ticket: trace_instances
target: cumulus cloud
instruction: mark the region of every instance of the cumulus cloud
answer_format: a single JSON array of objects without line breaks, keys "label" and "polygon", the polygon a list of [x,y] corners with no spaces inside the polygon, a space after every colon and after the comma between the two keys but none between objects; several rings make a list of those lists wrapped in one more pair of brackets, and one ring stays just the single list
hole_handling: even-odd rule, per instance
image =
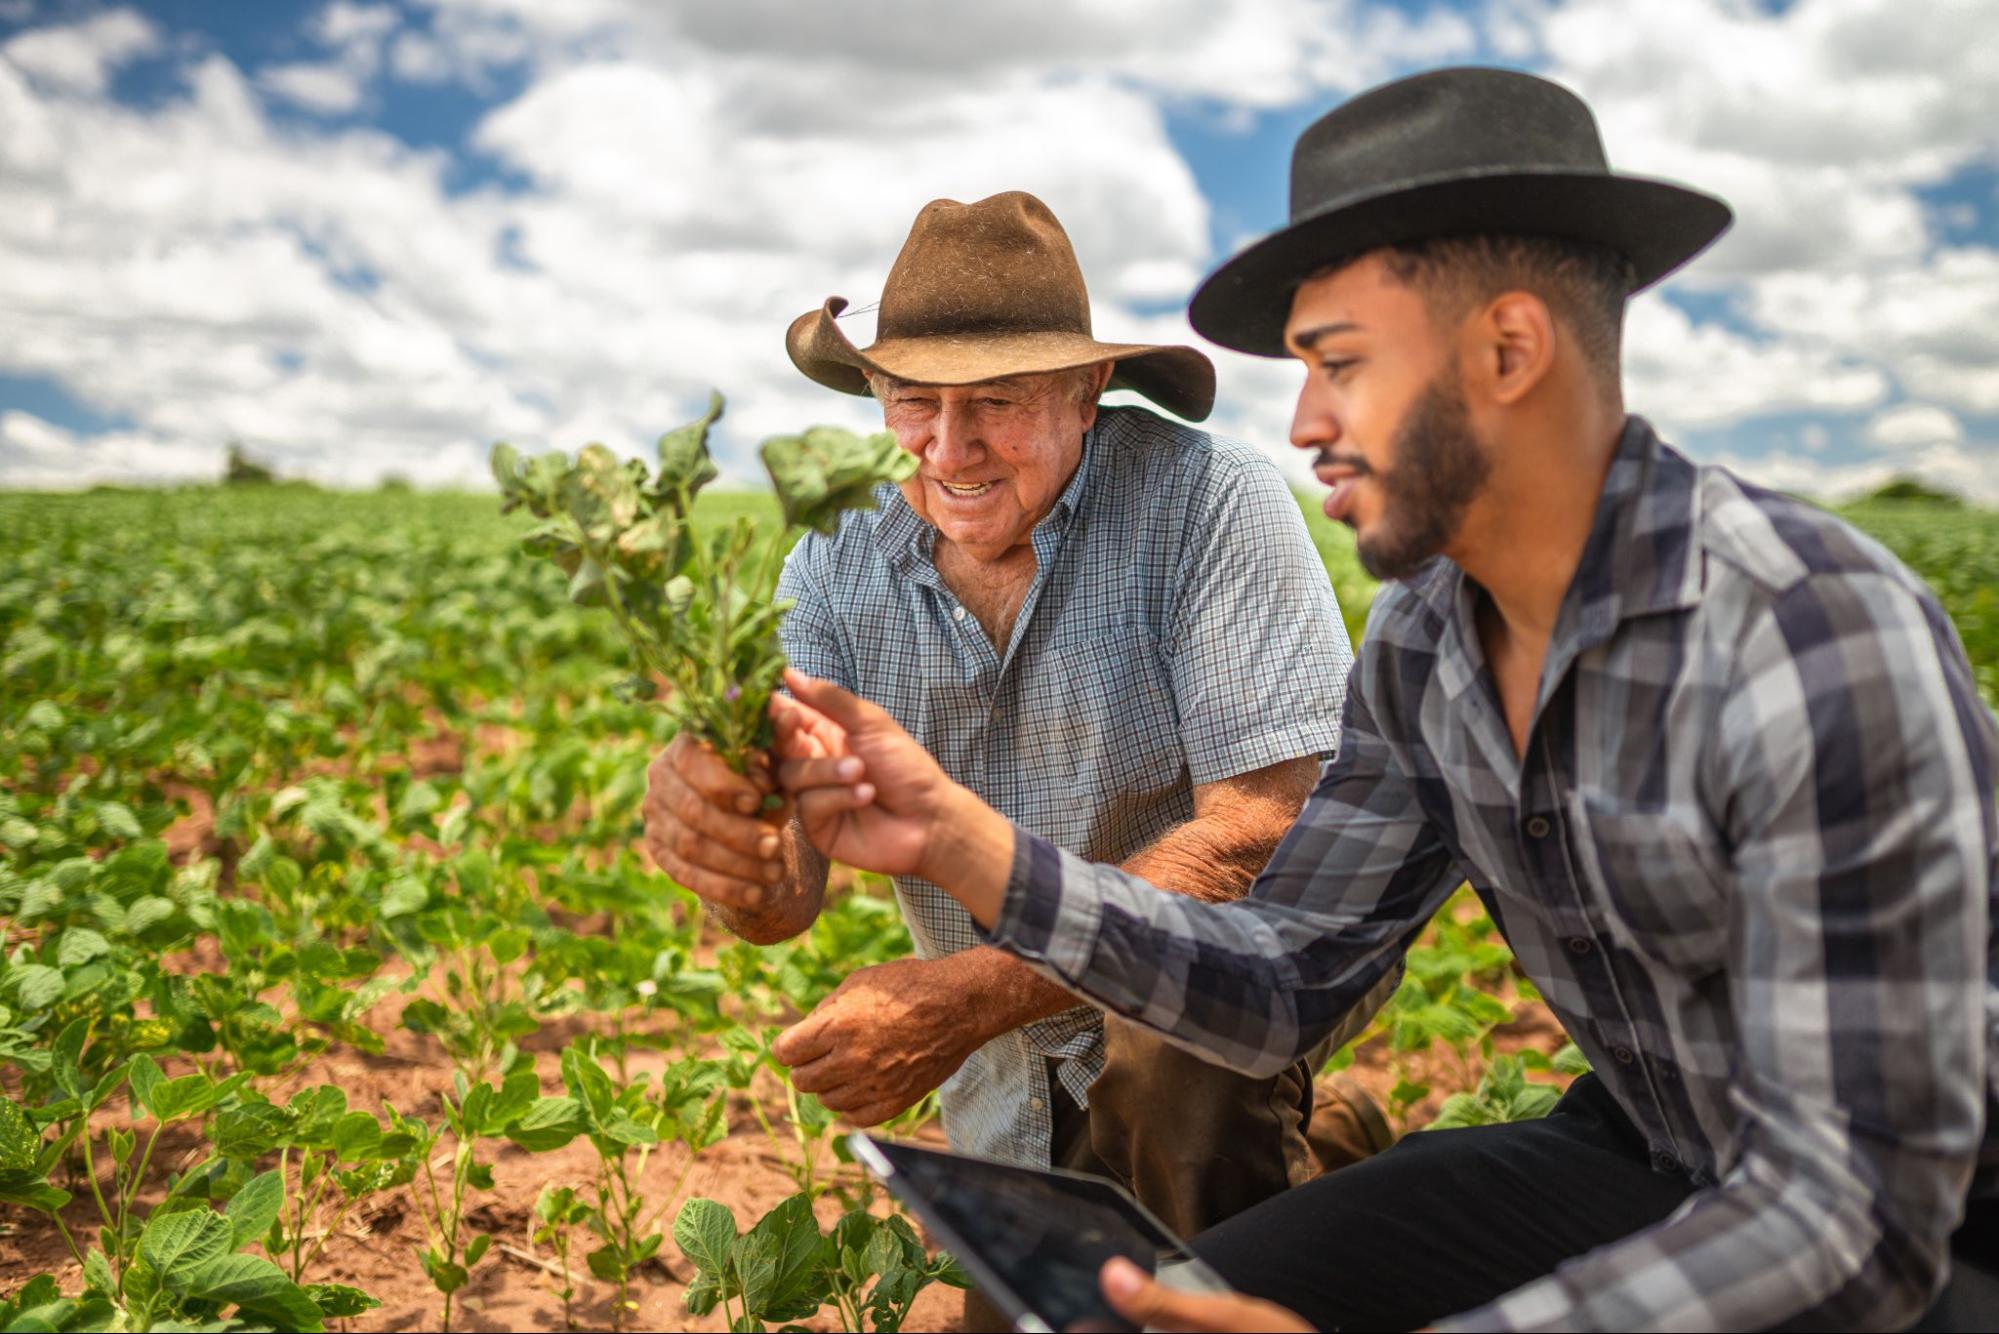
[{"label": "cumulus cloud", "polygon": [[362,79],[338,62],[297,63],[267,68],[258,74],[258,87],[308,110],[330,115],[350,112],[359,107],[363,99],[364,89]]},{"label": "cumulus cloud", "polygon": [[1867,423],[1866,437],[1875,444],[1900,449],[1941,444],[1955,444],[1964,438],[1963,426],[1953,414],[1930,404],[1906,403],[1879,413]]},{"label": "cumulus cloud", "polygon": [[[116,69],[184,38],[125,8],[25,31],[0,49],[0,372],[52,377],[94,410],[133,424],[101,440],[10,418],[0,477],[12,485],[61,480],[51,450],[162,475],[239,437],[292,473],[365,483],[384,473],[476,484],[486,441],[635,448],[691,413],[713,383],[732,394],[726,466],[749,476],[748,443],[811,419],[867,424],[873,405],[829,394],[796,374],[780,347],[785,323],[833,292],[868,306],[920,204],[1023,187],[1044,197],[1070,229],[1107,337],[1197,342],[1174,304],[1212,262],[1210,203],[1168,134],[1168,112],[1189,111],[1217,124],[1335,97],[1409,67],[1494,52],[1539,64],[1592,98],[1617,165],[1709,185],[1738,205],[1737,231],[1683,279],[1688,292],[1732,294],[1730,319],[1698,318],[1653,294],[1634,304],[1628,341],[1631,401],[1670,431],[1699,433],[1798,409],[1908,432],[1898,397],[1970,420],[1999,410],[1999,252],[1984,243],[1939,246],[1917,192],[1993,151],[1999,81],[1970,6],[1949,3],[1918,25],[1886,0],[1802,0],[1777,14],[1726,0],[1634,7],[1601,0],[1486,0],[1478,9],[1406,11],[1352,0],[1162,0],[1139,18],[1116,0],[945,7],[905,0],[808,7],[773,1],[424,0],[405,8],[341,1],[319,8],[284,63],[246,69],[215,53],[175,56],[182,90],[142,111],[107,96]],[[464,154],[412,147],[367,123],[384,81],[460,85],[490,103],[464,147],[509,183],[463,187]],[[1297,368],[1218,352],[1223,391],[1214,424],[1265,447],[1302,478],[1302,457],[1285,447]],[[1938,471],[1990,462],[1960,436],[1873,443]],[[276,102],[337,121],[271,117]]]},{"label": "cumulus cloud", "polygon": [[103,94],[114,69],[160,48],[162,37],[156,25],[131,10],[120,9],[97,15],[84,22],[68,26],[35,29],[16,36],[0,47],[0,55],[38,83],[66,93],[93,96]]}]

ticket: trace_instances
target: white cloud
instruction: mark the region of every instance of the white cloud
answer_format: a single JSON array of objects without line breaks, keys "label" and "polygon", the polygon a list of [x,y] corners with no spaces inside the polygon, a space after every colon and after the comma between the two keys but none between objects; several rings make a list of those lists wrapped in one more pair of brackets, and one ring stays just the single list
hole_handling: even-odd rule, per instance
[{"label": "white cloud", "polygon": [[76,25],[34,29],[16,36],[0,47],[0,55],[39,82],[68,93],[94,96],[103,93],[114,70],[132,60],[159,50],[162,40],[158,29],[148,20],[127,8],[102,13]]},{"label": "white cloud", "polygon": [[1632,301],[1627,318],[1625,361],[1626,402],[1668,430],[1716,425],[1771,412],[1804,409],[1843,411],[1865,409],[1882,401],[1889,394],[1889,379],[1878,367],[1793,340],[1757,340],[1716,323],[1698,324],[1659,294],[1647,292]]},{"label": "white cloud", "polygon": [[397,78],[417,84],[437,84],[447,82],[454,75],[454,64],[442,44],[424,34],[406,31],[397,35],[389,50],[390,69]]},{"label": "white cloud", "polygon": [[1934,405],[1919,403],[1904,403],[1879,413],[1868,422],[1866,429],[1867,438],[1875,444],[1894,449],[1903,449],[1940,444],[1954,444],[1964,439],[1963,426],[1953,414]]},{"label": "white cloud", "polygon": [[1907,454],[1830,466],[1822,459],[1781,452],[1752,456],[1725,454],[1712,459],[1758,485],[1833,502],[1852,500],[1899,476],[1912,476],[1957,493],[1980,505],[1999,506],[1999,451],[1941,442]]},{"label": "white cloud", "polygon": [[335,46],[364,45],[373,46],[399,25],[400,19],[392,5],[384,4],[358,4],[343,0],[335,0],[321,11],[313,25],[316,34],[322,42]]},{"label": "white cloud", "polygon": [[266,91],[311,111],[331,115],[351,112],[362,104],[364,93],[362,80],[339,62],[297,63],[264,68],[257,73],[257,84]]},{"label": "white cloud", "polygon": [[[1330,99],[1409,65],[1461,59],[1478,44],[1539,59],[1595,102],[1616,164],[1707,184],[1737,203],[1738,231],[1684,281],[1733,293],[1745,322],[1697,322],[1655,295],[1634,305],[1629,339],[1631,402],[1671,432],[1704,431],[1787,409],[1861,417],[1901,394],[1945,412],[1999,414],[1999,251],[1982,244],[1938,249],[1913,191],[1994,150],[1999,78],[1962,4],[1914,24],[1887,0],[1802,0],[1778,15],[1729,0],[1633,7],[1600,0],[1490,0],[1475,21],[1441,8],[1415,16],[1357,0],[1162,0],[1139,17],[1117,0],[1025,0],[1010,6],[941,6],[904,0],[808,7],[771,1],[427,0],[410,23],[384,4],[332,3],[314,14],[303,59],[247,72],[213,53],[185,64],[186,93],[142,112],[106,100],[111,71],[167,40],[131,10],[23,33],[0,52],[0,371],[51,376],[96,410],[132,420],[115,453],[164,474],[238,436],[289,472],[364,482],[386,472],[476,483],[486,441],[634,448],[691,413],[712,382],[730,393],[731,467],[748,474],[746,443],[812,419],[867,424],[875,410],[805,382],[781,351],[784,324],[831,292],[868,304],[921,203],[1025,187],[1044,197],[1071,230],[1105,337],[1195,341],[1181,316],[1134,313],[1183,295],[1210,262],[1210,205],[1166,132],[1170,108],[1228,123],[1252,112]],[[258,93],[329,115],[367,114],[376,77],[491,91],[520,82],[476,127],[474,147],[529,184],[452,192],[449,155],[410,147],[356,119],[321,128],[273,124]],[[1218,352],[1223,390],[1214,425],[1265,447],[1301,478],[1303,456],[1285,447],[1297,368]],[[0,479],[25,485],[53,449],[112,466],[96,442],[11,424]],[[1990,457],[1962,441],[1898,446],[1895,461],[1943,470]]]}]

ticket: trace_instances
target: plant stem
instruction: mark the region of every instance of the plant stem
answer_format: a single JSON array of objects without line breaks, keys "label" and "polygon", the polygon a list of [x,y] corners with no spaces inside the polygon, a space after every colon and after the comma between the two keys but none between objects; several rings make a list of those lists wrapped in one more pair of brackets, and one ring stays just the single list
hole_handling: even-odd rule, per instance
[{"label": "plant stem", "polygon": [[49,1214],[61,1235],[72,1255],[80,1266],[85,1264],[86,1258],[84,1254],[78,1247],[62,1218],[59,1211],[51,1210]]}]

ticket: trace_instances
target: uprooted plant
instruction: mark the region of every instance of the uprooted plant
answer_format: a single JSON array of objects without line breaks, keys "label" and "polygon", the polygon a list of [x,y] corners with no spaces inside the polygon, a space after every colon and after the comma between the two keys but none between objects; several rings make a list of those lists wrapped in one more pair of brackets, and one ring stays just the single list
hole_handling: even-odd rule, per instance
[{"label": "uprooted plant", "polygon": [[643,687],[662,677],[670,688],[669,707],[681,723],[742,772],[771,741],[767,704],[785,666],[776,633],[787,605],[773,598],[780,563],[798,529],[834,532],[843,510],[873,506],[875,486],[908,478],[918,465],[887,433],[864,437],[830,426],[766,440],[759,450],[783,511],[787,530],[777,540],[745,516],[711,533],[697,533],[692,514],[696,494],[719,475],[708,449],[708,433],[723,412],[723,398],[715,393],[704,416],[659,438],[657,473],[598,444],[586,445],[573,460],[559,450],[526,458],[508,444],[495,445],[490,462],[504,494],[503,512],[524,507],[542,521],[523,538],[528,551],[551,558],[569,575],[572,601],[609,610],[634,652]]}]

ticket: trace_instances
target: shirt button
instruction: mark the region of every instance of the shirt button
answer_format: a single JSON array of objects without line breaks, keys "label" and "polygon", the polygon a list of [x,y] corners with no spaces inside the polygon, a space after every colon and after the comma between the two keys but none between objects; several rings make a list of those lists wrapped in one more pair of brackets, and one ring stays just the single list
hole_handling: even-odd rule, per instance
[{"label": "shirt button", "polygon": [[1580,956],[1590,953],[1593,947],[1591,942],[1587,937],[1571,937],[1567,943],[1567,948],[1572,954]]},{"label": "shirt button", "polygon": [[955,608],[952,614],[954,620],[962,621],[967,614],[966,609],[961,605]]},{"label": "shirt button", "polygon": [[1667,1149],[1661,1148],[1655,1148],[1652,1154],[1652,1162],[1655,1169],[1665,1172],[1676,1172],[1680,1170],[1681,1165],[1676,1155]]},{"label": "shirt button", "polygon": [[1045,1107],[1045,1103],[1043,1099],[1039,1097],[1032,1097],[1029,1101],[1029,1105],[1032,1110],[1039,1111]]},{"label": "shirt button", "polygon": [[1547,836],[1551,827],[1548,820],[1540,816],[1536,816],[1527,821],[1525,828],[1530,837],[1540,839]]},{"label": "shirt button", "polygon": [[1635,1058],[1633,1051],[1627,1046],[1619,1045],[1613,1049],[1613,1057],[1620,1065],[1631,1065]]}]

